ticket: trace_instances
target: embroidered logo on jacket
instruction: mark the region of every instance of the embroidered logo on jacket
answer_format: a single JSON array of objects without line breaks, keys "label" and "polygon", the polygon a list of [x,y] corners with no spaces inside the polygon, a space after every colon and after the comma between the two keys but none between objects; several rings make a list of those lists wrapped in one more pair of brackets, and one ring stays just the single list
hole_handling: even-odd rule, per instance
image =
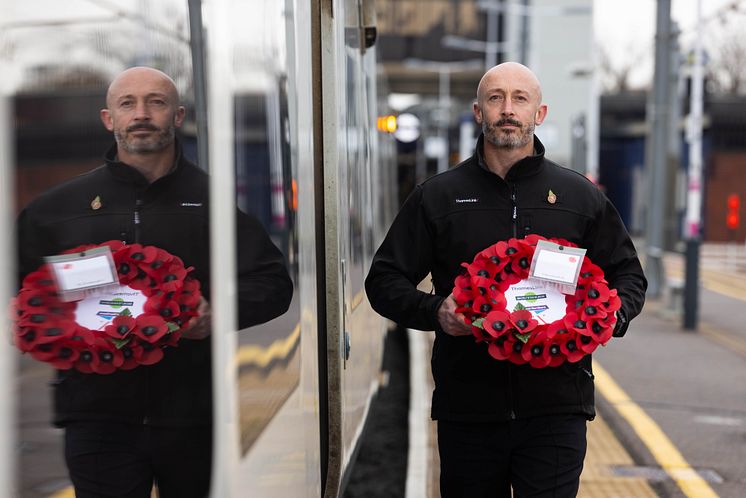
[{"label": "embroidered logo on jacket", "polygon": [[179,205],[182,207],[201,207],[203,204],[200,202],[183,202]]},{"label": "embroidered logo on jacket", "polygon": [[464,199],[457,198],[456,200],[455,198],[455,203],[459,204],[462,203],[478,203],[480,199],[476,198],[462,198]]}]

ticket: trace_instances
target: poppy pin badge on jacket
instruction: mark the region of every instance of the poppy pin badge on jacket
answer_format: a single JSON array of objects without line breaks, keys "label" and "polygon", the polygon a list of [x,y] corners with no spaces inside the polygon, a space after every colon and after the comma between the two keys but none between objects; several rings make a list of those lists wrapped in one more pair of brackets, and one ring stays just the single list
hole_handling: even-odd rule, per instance
[{"label": "poppy pin badge on jacket", "polygon": [[547,201],[548,202],[551,204],[552,204],[556,203],[557,199],[557,197],[555,193],[550,189],[548,192]]},{"label": "poppy pin badge on jacket", "polygon": [[96,196],[91,202],[91,207],[93,210],[97,210],[101,208],[102,206],[101,200],[100,196]]}]

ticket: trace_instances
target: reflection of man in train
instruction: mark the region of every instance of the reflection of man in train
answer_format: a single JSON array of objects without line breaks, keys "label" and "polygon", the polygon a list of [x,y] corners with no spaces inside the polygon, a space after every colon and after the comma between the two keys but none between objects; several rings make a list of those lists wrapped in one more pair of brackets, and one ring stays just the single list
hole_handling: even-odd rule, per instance
[{"label": "reflection of man in train", "polygon": [[[18,220],[20,269],[22,275],[39,267],[43,258],[80,245],[115,240],[159,247],[182,258],[186,266],[193,266],[204,297],[210,297],[208,176],[184,157],[174,131],[183,123],[185,112],[172,79],[152,68],[136,67],[122,72],[110,85],[101,118],[105,127],[113,133],[117,143],[106,153],[104,165],[44,193],[23,210]],[[209,305],[204,301],[200,304],[201,317],[182,332],[178,347],[167,349],[160,363],[105,375],[84,374],[74,370],[59,371],[54,385],[55,423],[65,428],[65,457],[77,497],[112,496],[149,497],[154,481],[161,497],[202,498],[208,494],[211,465],[211,369]],[[287,310],[293,288],[280,253],[256,218],[237,212],[239,321],[241,328],[270,320]]]},{"label": "reflection of man in train", "polygon": [[[371,303],[379,313],[407,327],[436,331],[432,362],[435,384],[431,416],[438,421],[442,497],[510,497],[511,487],[516,496],[567,497],[576,495],[586,449],[586,421],[595,417],[593,378],[590,356],[556,367],[538,368],[492,359],[484,345],[475,341],[451,293],[462,262],[470,262],[478,252],[502,240],[536,234],[549,238],[564,238],[587,250],[588,257],[603,269],[611,287],[618,289],[622,304],[614,335],[623,336],[629,321],[641,311],[647,285],[633,245],[614,207],[599,190],[582,176],[544,158],[544,147],[533,131],[546,118],[547,106],[542,104],[540,83],[529,69],[517,63],[504,63],[489,70],[480,81],[473,109],[476,120],[483,128],[473,156],[458,166],[419,185],[407,199],[374,258],[365,286]],[[420,292],[415,286],[430,273],[435,293]]]}]

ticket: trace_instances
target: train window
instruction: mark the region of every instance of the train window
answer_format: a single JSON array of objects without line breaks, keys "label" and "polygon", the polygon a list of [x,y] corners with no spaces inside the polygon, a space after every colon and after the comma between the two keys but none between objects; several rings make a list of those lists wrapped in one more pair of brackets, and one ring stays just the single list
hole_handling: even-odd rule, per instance
[{"label": "train window", "polygon": [[[13,217],[42,193],[73,177],[91,171],[103,163],[104,153],[115,141],[99,120],[99,110],[104,107],[107,85],[119,72],[130,66],[146,65],[158,68],[172,77],[188,111],[180,136],[186,157],[197,159],[194,126],[191,58],[187,2],[178,0],[166,1],[24,1],[1,0],[0,65],[2,69],[2,84],[7,92],[12,122],[10,143],[13,169],[5,178],[14,178],[14,198],[8,203]],[[29,354],[20,355],[15,350],[17,394],[17,449],[17,487],[19,496],[49,495],[70,486],[62,449],[62,433],[51,426],[52,419],[63,420],[67,409],[74,410],[73,406],[53,408],[50,381],[56,391],[68,378],[69,370],[57,375],[49,363],[37,361]],[[32,234],[44,247],[21,246],[22,257],[32,258],[31,253],[69,249],[83,242],[94,243],[109,239],[127,239],[131,234],[120,225],[105,227],[94,234],[94,224],[80,219],[76,226],[80,239],[63,230]],[[65,216],[79,205],[94,205],[96,195],[85,193],[85,199],[67,197],[50,216]],[[60,391],[57,397],[75,395],[79,401],[93,395],[90,384],[80,383],[75,393]],[[113,199],[104,195],[99,213],[113,208]],[[100,382],[109,382],[114,377],[101,374],[81,374],[101,377]],[[14,290],[19,282],[12,278]],[[111,384],[112,395],[118,390]]]},{"label": "train window", "polygon": [[[286,30],[286,6],[282,2],[268,1],[225,1],[231,12],[230,42],[233,46],[233,74],[223,80],[209,82],[233,94],[235,117],[235,161],[237,202],[240,209],[258,219],[284,254],[285,262],[298,285],[298,235],[296,222],[298,207],[298,173],[292,150],[294,127],[290,120],[291,106],[289,91],[287,52],[292,33]],[[242,454],[248,452],[288,398],[298,386],[300,375],[300,306],[297,293],[289,311],[279,318],[253,328],[238,335],[238,405],[240,416],[240,438]]]},{"label": "train window", "polygon": [[367,93],[365,86],[365,79],[359,76],[364,72],[360,48],[359,12],[356,1],[347,1],[345,11],[345,72],[345,96],[347,105],[343,107],[345,114],[341,121],[346,132],[344,146],[347,154],[339,158],[345,162],[347,186],[348,234],[349,267],[348,272],[350,288],[350,295],[353,304],[358,303],[362,297],[364,273],[368,270],[364,266],[365,243],[364,228],[366,213],[366,182],[368,141],[367,131],[369,124]]},{"label": "train window", "polygon": [[[207,64],[221,48],[190,37],[196,2],[181,0],[86,0],[17,2],[0,0],[0,63],[12,110],[15,195],[12,204],[15,216],[43,192],[102,165],[104,154],[114,142],[111,132],[102,125],[99,112],[105,105],[108,84],[127,67],[150,66],[172,77],[186,112],[182,126],[175,133],[184,157],[208,171],[221,166],[200,162],[211,129],[198,120],[198,106],[207,104],[197,94],[201,75],[193,73],[192,62],[204,49]],[[299,173],[299,163],[311,160],[310,141],[298,152],[298,114],[309,117],[310,85],[306,79],[293,77],[294,68],[288,68],[288,47],[295,51],[296,28],[292,24],[294,1],[237,1],[204,2],[205,21],[195,31],[210,34],[210,13],[233,12],[230,42],[235,55],[232,73],[205,83],[230,94],[233,104],[235,202],[240,210],[257,220],[277,248],[295,286],[300,286],[298,203],[309,205],[307,226],[313,227],[313,199],[301,188],[303,178],[312,186],[312,172]],[[235,442],[242,457],[249,458],[260,436],[296,392],[300,381],[300,302],[294,297],[287,313],[239,332],[236,362],[238,424]],[[118,205],[119,196],[85,192],[85,199],[69,198],[64,203],[86,210],[80,222],[68,222],[73,229],[46,237],[43,243],[58,252],[83,244],[110,240],[157,245],[177,254],[203,278],[204,297],[210,299],[208,250],[198,264],[187,255],[209,245],[208,218],[180,225],[181,238],[192,242],[169,246],[170,222],[158,233],[146,234],[148,201],[131,198],[134,211]],[[19,362],[19,439],[22,445],[19,486],[22,495],[54,491],[70,482],[62,456],[60,432],[38,430],[54,417],[47,382],[57,376],[50,365],[23,354]],[[191,355],[192,366],[207,365],[205,384],[172,387],[202,392],[204,420],[210,420],[209,347],[201,349],[183,339],[174,351]],[[175,225],[185,210],[200,211],[201,199],[180,199],[167,214]],[[54,386],[63,385],[69,374],[81,375],[73,368],[60,374]],[[97,221],[92,215],[109,211],[110,222]],[[140,403],[143,390],[132,394],[132,404]],[[236,233],[237,239],[253,237],[249,233]],[[305,281],[316,282],[312,273]],[[298,46],[308,49],[307,40]]]}]

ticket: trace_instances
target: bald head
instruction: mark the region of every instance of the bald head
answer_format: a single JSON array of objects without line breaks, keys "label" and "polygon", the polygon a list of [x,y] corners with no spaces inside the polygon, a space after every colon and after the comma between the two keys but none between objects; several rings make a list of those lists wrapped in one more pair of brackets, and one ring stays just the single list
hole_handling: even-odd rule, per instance
[{"label": "bald head", "polygon": [[106,101],[107,107],[112,108],[115,101],[119,97],[133,85],[146,86],[167,95],[174,105],[179,105],[179,96],[174,81],[166,74],[156,69],[148,67],[132,67],[122,72],[113,80],[109,86],[106,97]]},{"label": "bald head", "polygon": [[[541,87],[538,79],[532,71],[525,66],[514,62],[508,62],[495,66],[486,72],[478,85],[476,101],[473,105],[473,112],[477,123],[483,127],[485,153],[491,156],[498,175],[503,175],[515,161],[533,153],[533,148],[535,127],[543,122],[547,113],[547,106],[542,103]],[[500,161],[496,159],[496,155],[504,155]]]},{"label": "bald head", "polygon": [[525,91],[540,105],[542,99],[541,86],[539,81],[535,74],[527,67],[517,62],[506,62],[495,66],[490,69],[484,74],[479,83],[477,90],[477,101],[480,102],[484,99],[486,92],[490,89],[507,83],[520,88]]},{"label": "bald head", "polygon": [[122,72],[113,80],[108,89],[106,99],[107,108],[100,110],[100,117],[105,127],[114,134],[117,145],[117,153],[120,160],[138,169],[151,181],[163,175],[172,166],[175,153],[175,130],[182,125],[186,111],[179,103],[179,95],[173,80],[161,71],[146,67],[133,67]]}]

